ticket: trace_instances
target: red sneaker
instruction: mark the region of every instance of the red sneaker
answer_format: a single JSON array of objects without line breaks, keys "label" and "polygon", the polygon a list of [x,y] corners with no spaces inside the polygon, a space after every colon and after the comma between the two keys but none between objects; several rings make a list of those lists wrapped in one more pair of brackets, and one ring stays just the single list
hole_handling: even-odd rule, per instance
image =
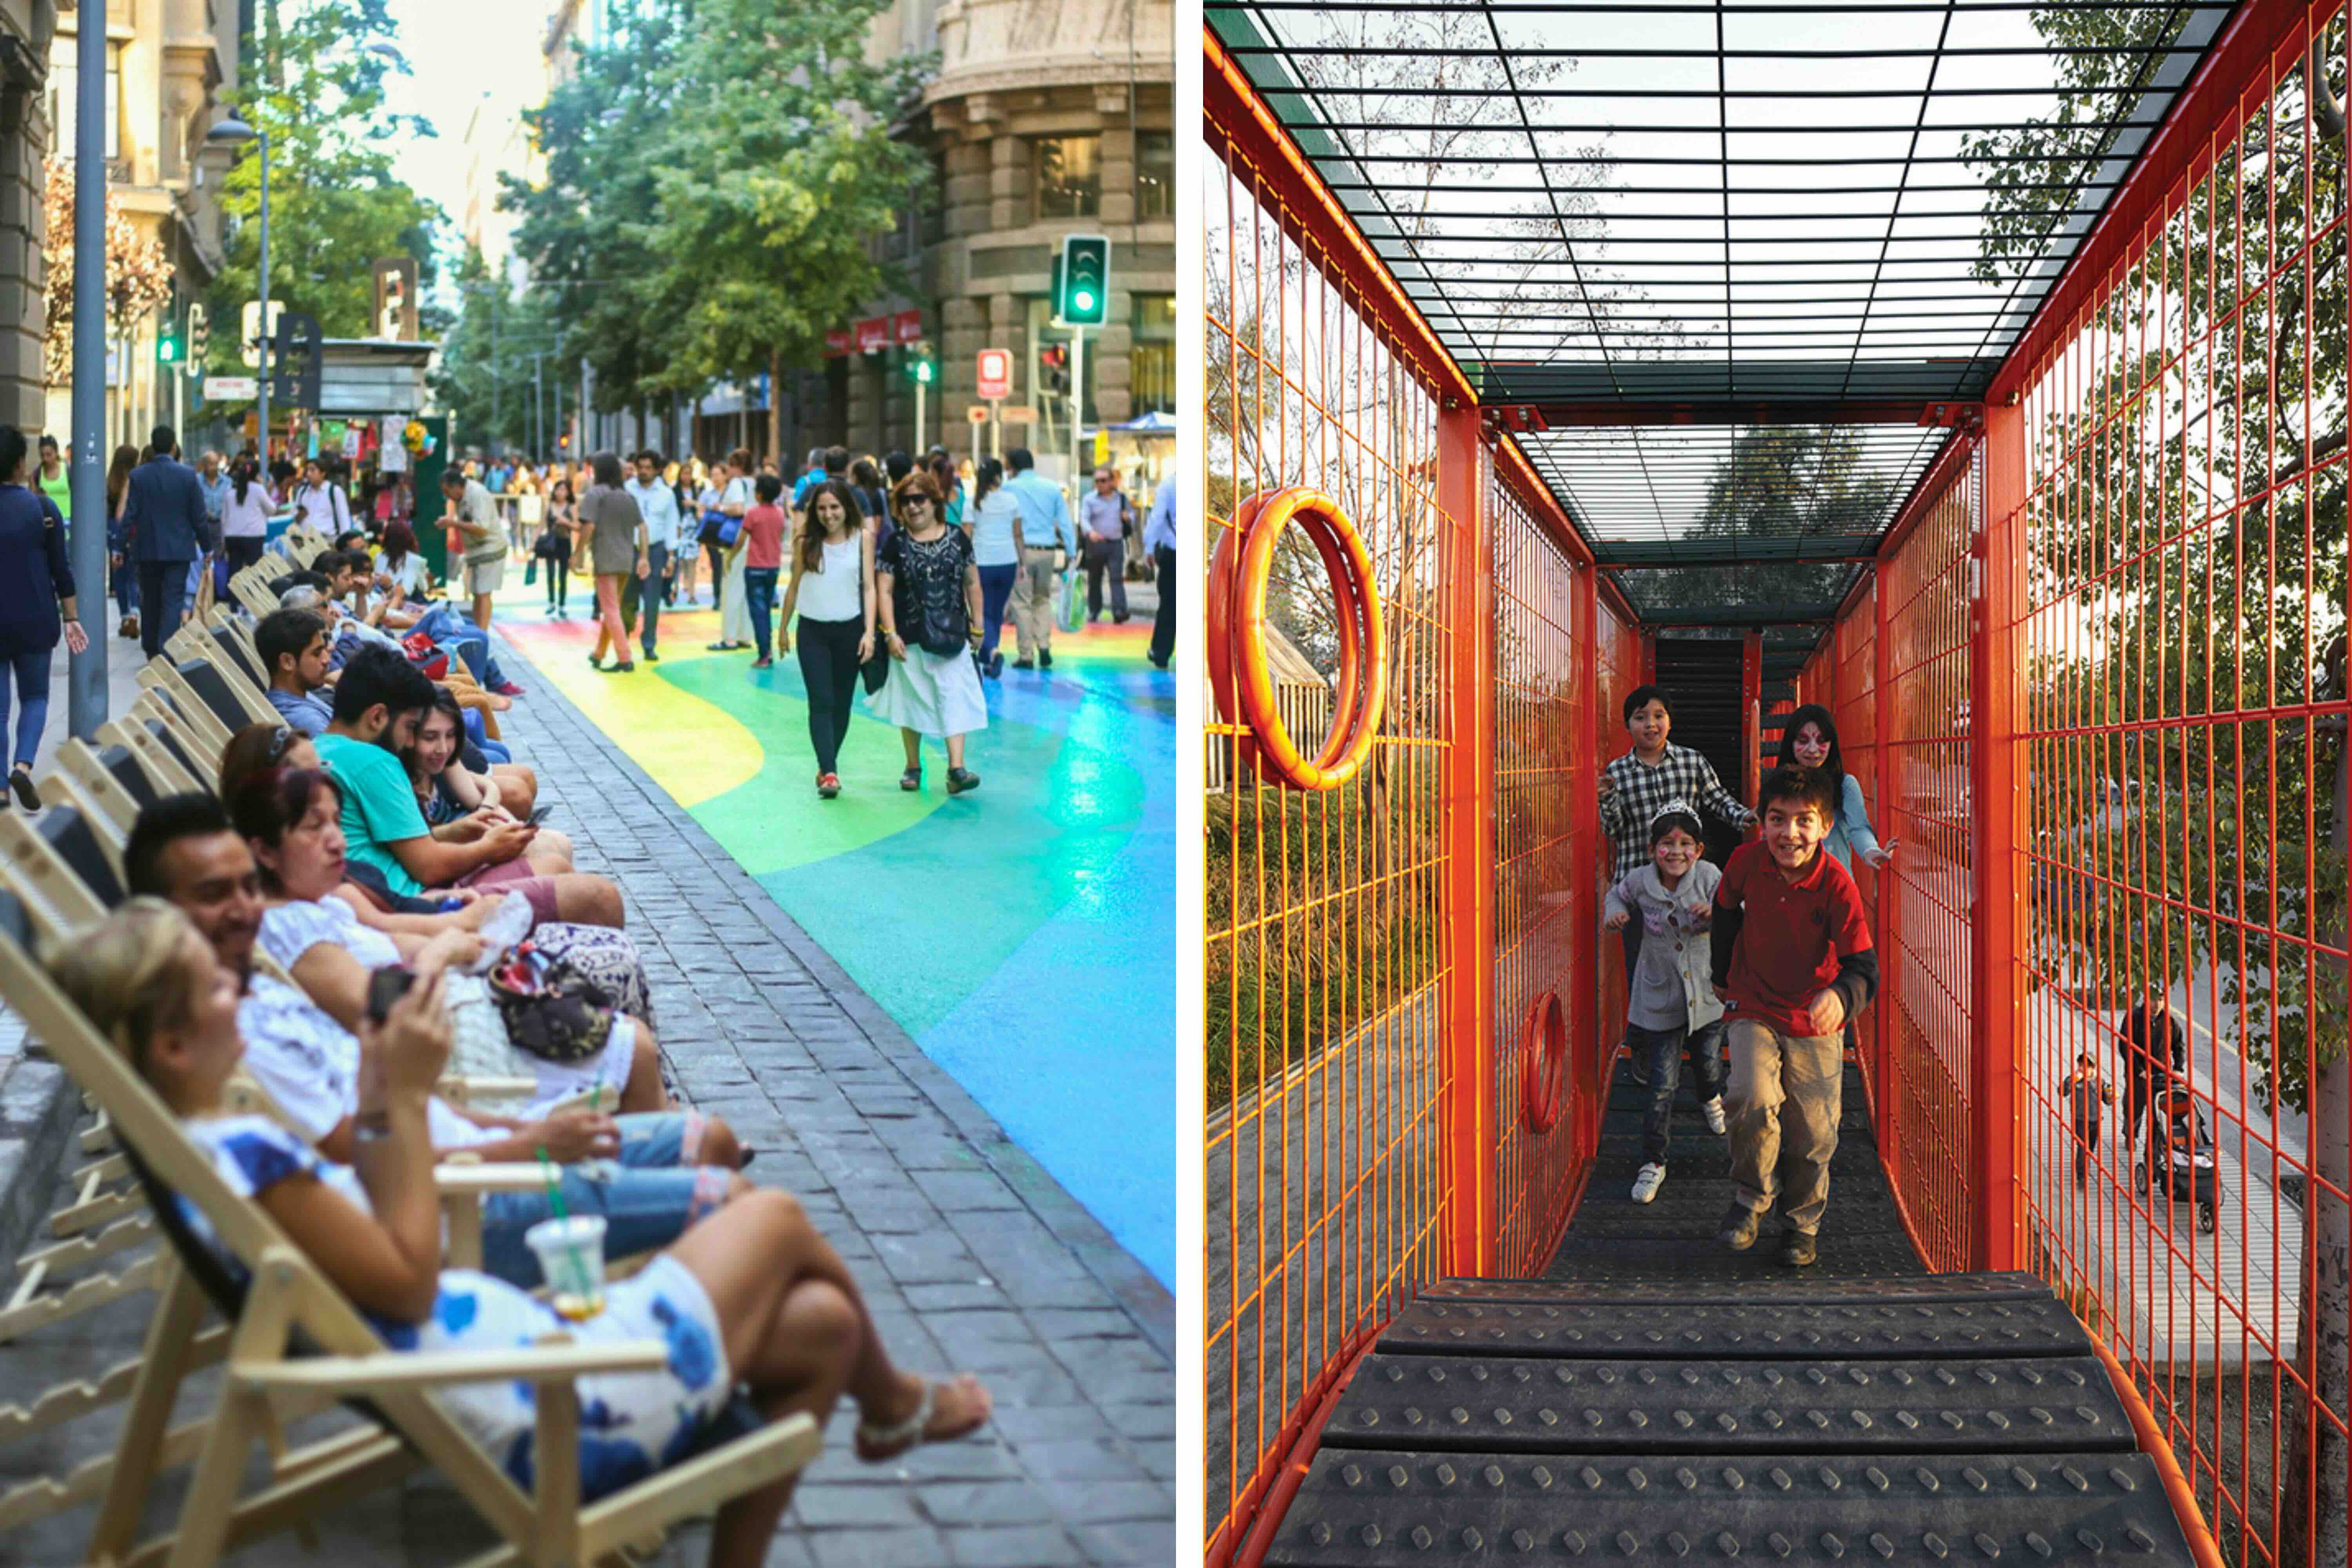
[{"label": "red sneaker", "polygon": [[511,699],[526,696],[526,689],[508,679],[494,689],[497,694]]},{"label": "red sneaker", "polygon": [[836,797],[842,789],[841,781],[836,773],[827,773],[820,775],[817,782],[817,791],[822,798],[830,799]]}]

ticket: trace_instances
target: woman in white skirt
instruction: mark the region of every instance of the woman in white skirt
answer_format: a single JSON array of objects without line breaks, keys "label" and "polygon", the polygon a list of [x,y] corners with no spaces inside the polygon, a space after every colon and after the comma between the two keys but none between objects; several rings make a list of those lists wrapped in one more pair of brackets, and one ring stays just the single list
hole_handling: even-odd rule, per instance
[{"label": "woman in white skirt", "polygon": [[[739,532],[734,542],[725,547],[723,577],[719,580],[720,613],[719,641],[709,646],[710,651],[735,651],[752,647],[751,614],[744,588],[744,543]],[[750,449],[738,447],[730,454],[727,464],[730,473],[718,509],[724,516],[739,521],[754,502],[751,477],[752,460]]]},{"label": "woman in white skirt", "polygon": [[929,474],[919,469],[900,479],[891,498],[898,525],[876,555],[877,604],[886,646],[893,661],[887,679],[870,705],[877,717],[899,725],[908,765],[899,781],[904,791],[922,788],[921,737],[942,738],[949,760],[947,791],[955,795],[978,788],[980,777],[964,767],[966,734],[985,728],[989,721],[973,654],[982,636],[982,592],[977,563],[967,534],[946,525],[937,489]]}]

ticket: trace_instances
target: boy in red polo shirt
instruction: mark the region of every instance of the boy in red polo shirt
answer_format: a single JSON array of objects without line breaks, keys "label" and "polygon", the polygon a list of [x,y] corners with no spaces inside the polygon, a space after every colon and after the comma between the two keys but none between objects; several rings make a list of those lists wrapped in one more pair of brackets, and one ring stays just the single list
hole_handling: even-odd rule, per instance
[{"label": "boy in red polo shirt", "polygon": [[[1716,894],[1711,942],[1715,988],[1725,1003],[1730,1069],[1727,1096],[1735,1189],[1718,1239],[1735,1252],[1753,1246],[1761,1218],[1780,1194],[1790,1227],[1780,1260],[1792,1268],[1813,1264],[1842,1111],[1843,1026],[1874,996],[1880,976],[1865,912],[1852,876],[1821,847],[1834,820],[1837,795],[1826,774],[1792,765],[1768,773],[1759,791],[1763,836],[1733,854]],[[1784,1154],[1790,1172],[1784,1187],[1780,1176]]]}]

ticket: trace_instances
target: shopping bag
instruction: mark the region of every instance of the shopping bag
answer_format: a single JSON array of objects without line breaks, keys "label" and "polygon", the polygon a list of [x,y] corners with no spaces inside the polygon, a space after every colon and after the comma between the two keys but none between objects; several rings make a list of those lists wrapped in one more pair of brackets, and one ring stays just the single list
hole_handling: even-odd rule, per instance
[{"label": "shopping bag", "polygon": [[1080,574],[1076,563],[1074,560],[1072,564],[1063,574],[1061,581],[1062,601],[1060,618],[1061,629],[1073,634],[1087,623]]}]

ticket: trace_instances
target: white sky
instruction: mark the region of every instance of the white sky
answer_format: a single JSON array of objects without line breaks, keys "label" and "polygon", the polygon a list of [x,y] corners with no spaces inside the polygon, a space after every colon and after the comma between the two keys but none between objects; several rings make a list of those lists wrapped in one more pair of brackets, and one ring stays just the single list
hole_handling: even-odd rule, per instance
[{"label": "white sky", "polygon": [[390,10],[401,27],[397,44],[412,63],[414,75],[387,78],[388,102],[394,111],[424,115],[438,133],[434,138],[405,142],[394,150],[396,171],[418,191],[439,203],[454,221],[461,217],[465,197],[466,156],[461,139],[473,108],[487,97],[504,108],[518,110],[536,104],[542,84],[540,47],[551,7],[545,0],[391,0]]}]

